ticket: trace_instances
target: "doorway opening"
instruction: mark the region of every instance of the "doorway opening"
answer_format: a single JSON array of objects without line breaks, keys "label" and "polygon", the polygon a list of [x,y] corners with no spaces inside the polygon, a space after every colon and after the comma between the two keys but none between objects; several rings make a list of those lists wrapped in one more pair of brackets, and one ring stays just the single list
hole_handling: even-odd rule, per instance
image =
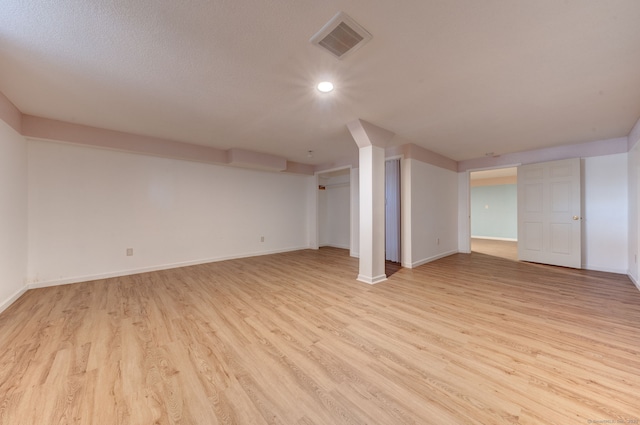
[{"label": "doorway opening", "polygon": [[350,168],[345,168],[337,170],[325,172],[318,175],[318,247],[330,247],[351,250],[351,187]]},{"label": "doorway opening", "polygon": [[518,260],[518,241],[517,180],[517,167],[512,167],[470,172],[470,243],[471,251],[516,261]]}]

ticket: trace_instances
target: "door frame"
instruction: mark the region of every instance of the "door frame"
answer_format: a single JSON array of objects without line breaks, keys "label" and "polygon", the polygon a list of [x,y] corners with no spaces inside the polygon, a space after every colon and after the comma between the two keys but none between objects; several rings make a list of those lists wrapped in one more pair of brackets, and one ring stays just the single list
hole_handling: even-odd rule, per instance
[{"label": "door frame", "polygon": [[471,206],[470,202],[471,182],[471,172],[494,170],[509,168],[516,168],[522,165],[522,163],[513,163],[496,166],[470,169],[465,171],[464,178],[458,180],[463,184],[464,188],[459,195],[459,199],[464,208],[459,208],[459,223],[463,223],[459,229],[460,233],[459,238],[459,252],[468,254],[471,253]]},{"label": "door frame", "polygon": [[311,239],[313,242],[311,245],[311,249],[319,249],[319,228],[320,224],[319,215],[319,180],[321,175],[338,171],[348,170],[349,177],[350,211],[350,218],[349,222],[350,232],[350,240],[349,244],[350,255],[353,256],[354,250],[353,230],[354,224],[354,211],[352,197],[353,199],[353,170],[356,169],[351,165],[347,165],[314,172],[313,185],[314,194],[313,199],[315,204],[312,210],[316,213],[312,220],[315,221],[315,225],[312,231]]},{"label": "door frame", "polygon": [[[458,221],[459,225],[458,246],[458,252],[469,254],[471,253],[471,207],[470,202],[471,172],[517,167],[538,162],[549,162],[559,160],[557,159],[548,159],[545,161],[541,161],[522,163],[515,163],[503,164],[494,166],[469,169],[459,175],[459,198]],[[585,211],[585,175],[584,158],[579,158],[581,163],[580,172],[581,209],[583,216]],[[585,219],[580,220],[582,235],[580,248],[581,252],[582,264],[585,264],[585,240]],[[638,205],[640,205],[640,196],[638,199]],[[637,233],[640,235],[640,226]],[[640,270],[640,264],[637,269]],[[640,182],[640,175],[638,179]]]}]

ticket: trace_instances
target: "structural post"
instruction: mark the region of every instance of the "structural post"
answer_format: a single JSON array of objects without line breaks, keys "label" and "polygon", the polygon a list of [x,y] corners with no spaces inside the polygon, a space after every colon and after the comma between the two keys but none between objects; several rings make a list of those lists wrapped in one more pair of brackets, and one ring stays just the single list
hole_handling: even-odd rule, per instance
[{"label": "structural post", "polygon": [[347,125],[359,149],[359,186],[360,228],[360,245],[359,272],[357,280],[370,284],[374,284],[386,280],[385,265],[385,147],[395,134],[362,120],[356,120]]}]

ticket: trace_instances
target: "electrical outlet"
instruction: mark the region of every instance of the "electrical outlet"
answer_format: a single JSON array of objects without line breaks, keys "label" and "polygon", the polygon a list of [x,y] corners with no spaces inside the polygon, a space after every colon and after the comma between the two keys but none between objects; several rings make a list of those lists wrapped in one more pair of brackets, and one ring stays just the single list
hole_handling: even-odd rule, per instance
[{"label": "electrical outlet", "polygon": [[260,242],[264,242],[265,241],[265,237],[263,236],[261,236]]},{"label": "electrical outlet", "polygon": [[133,256],[133,248],[127,248],[126,251],[126,256]]}]

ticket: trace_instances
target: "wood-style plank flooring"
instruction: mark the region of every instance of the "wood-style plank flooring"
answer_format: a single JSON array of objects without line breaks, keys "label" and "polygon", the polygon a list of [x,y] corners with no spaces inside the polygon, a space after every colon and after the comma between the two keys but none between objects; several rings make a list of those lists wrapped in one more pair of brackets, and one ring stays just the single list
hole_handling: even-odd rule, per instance
[{"label": "wood-style plank flooring", "polygon": [[507,241],[476,238],[471,238],[471,251],[512,260],[514,261],[518,261],[518,249],[516,241]]},{"label": "wood-style plank flooring", "polygon": [[551,424],[636,423],[640,418],[640,292],[625,276],[520,263],[476,253],[454,255],[414,269],[398,269],[387,282],[371,286],[356,281],[357,262],[343,250],[328,248],[236,260],[57,287],[30,290],[0,316],[0,424]]}]

